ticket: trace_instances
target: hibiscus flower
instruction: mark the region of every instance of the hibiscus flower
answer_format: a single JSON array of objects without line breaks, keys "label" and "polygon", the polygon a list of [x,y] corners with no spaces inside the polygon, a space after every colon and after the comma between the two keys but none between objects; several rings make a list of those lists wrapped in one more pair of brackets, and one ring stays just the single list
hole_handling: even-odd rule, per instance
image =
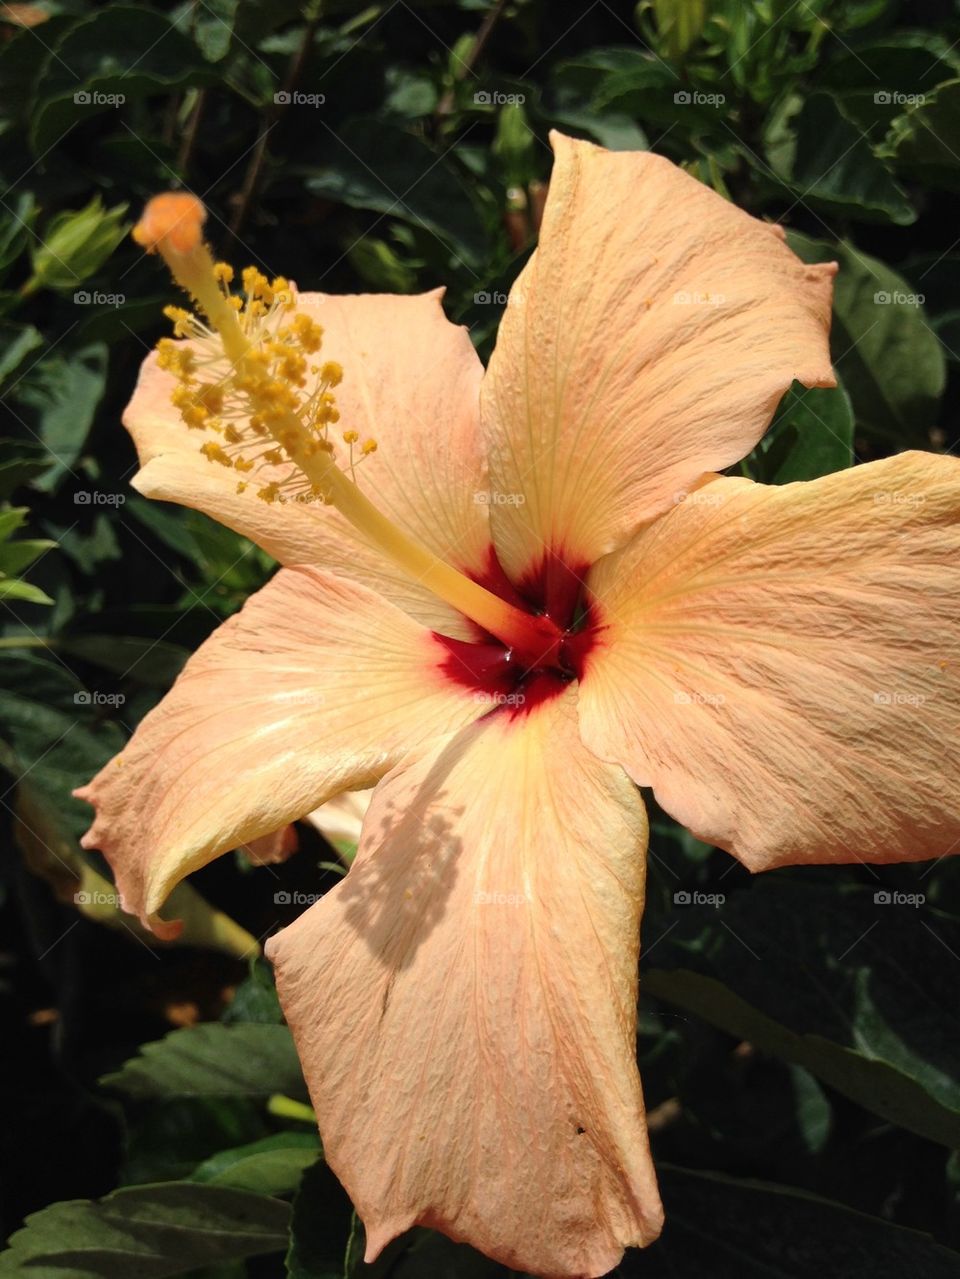
[{"label": "hibiscus flower", "polygon": [[833,265],[803,265],[777,228],[751,218],[659,156],[615,153],[555,135],[556,160],[538,248],[516,282],[486,372],[464,331],[444,320],[440,292],[412,297],[305,294],[249,268],[240,295],[202,242],[203,206],[183,193],[154,199],[135,232],[193,296],[198,314],[172,310],[176,333],[145,364],[125,421],[139,448],[138,491],[198,508],[262,545],[285,566],[202,646],[123,752],[80,793],[97,808],[85,845],[105,851],[128,909],[165,935],[177,927],[158,914],[175,884],[219,854],[270,835],[344,791],[375,786],[355,862],[343,882],[267,943],[331,1163],[365,1222],[369,1259],[414,1223],[434,1227],[512,1267],[549,1276],[597,1276],[658,1235],[662,1219],[636,1062],[637,966],[648,828],[640,784],[676,819],[757,871],[795,863],[923,859],[949,852],[960,834],[957,791],[960,462],[913,452],[814,481],[774,487],[717,475],[756,446],[789,384],[834,385],[827,346]]}]

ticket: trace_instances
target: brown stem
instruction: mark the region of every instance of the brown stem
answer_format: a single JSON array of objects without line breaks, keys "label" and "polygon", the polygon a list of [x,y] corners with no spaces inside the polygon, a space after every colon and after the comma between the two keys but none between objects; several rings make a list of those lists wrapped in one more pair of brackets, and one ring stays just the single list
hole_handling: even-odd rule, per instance
[{"label": "brown stem", "polygon": [[[281,117],[290,100],[290,96],[298,84],[318,26],[318,14],[315,12],[307,19],[302,38],[296,51],[292,57],[283,82],[280,95],[276,95],[273,105],[265,111],[259,134],[243,178],[240,194],[230,221],[229,230],[235,240],[247,218],[262,175],[262,171],[267,151],[268,134]],[[277,103],[276,96],[283,97],[283,100]]]},{"label": "brown stem", "polygon": [[496,0],[496,2],[486,15],[465,58],[460,63],[453,73],[454,83],[442,96],[435,110],[435,117],[438,121],[453,111],[455,96],[455,86],[469,74],[480,57],[504,9],[506,0]]}]

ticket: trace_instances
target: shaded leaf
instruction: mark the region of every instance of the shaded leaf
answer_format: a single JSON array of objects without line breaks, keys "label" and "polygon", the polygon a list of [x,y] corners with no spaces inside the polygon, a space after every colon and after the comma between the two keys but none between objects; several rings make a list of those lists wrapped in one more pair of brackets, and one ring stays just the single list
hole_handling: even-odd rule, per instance
[{"label": "shaded leaf", "polygon": [[276,1092],[305,1096],[302,1075],[290,1031],[284,1026],[249,1023],[233,1024],[208,1023],[173,1031],[162,1040],[142,1046],[140,1056],[127,1061],[121,1070],[105,1076],[101,1082],[135,1097],[181,1096],[268,1096]]},{"label": "shaded leaf", "polygon": [[11,1238],[9,1251],[0,1255],[0,1274],[29,1274],[39,1279],[127,1279],[133,1274],[148,1279],[185,1274],[200,1265],[275,1252],[286,1246],[289,1207],[280,1200],[226,1188],[188,1183],[164,1183],[117,1190],[100,1201],[74,1200],[55,1204],[29,1216],[24,1227]]}]

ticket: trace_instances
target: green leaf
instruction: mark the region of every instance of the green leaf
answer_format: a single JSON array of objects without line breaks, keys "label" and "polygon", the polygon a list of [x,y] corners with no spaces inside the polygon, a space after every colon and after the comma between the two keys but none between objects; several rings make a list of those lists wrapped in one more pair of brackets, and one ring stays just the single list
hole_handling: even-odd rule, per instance
[{"label": "green leaf", "polygon": [[834,362],[850,397],[858,426],[870,426],[902,443],[928,443],[928,429],[936,423],[939,403],[946,381],[946,363],[941,344],[926,320],[921,297],[901,275],[846,241],[831,245],[791,232],[790,245],[807,262],[838,260],[840,268],[835,283],[831,346]]},{"label": "green leaf", "polygon": [[219,1152],[199,1165],[193,1174],[192,1180],[268,1195],[283,1196],[296,1190],[306,1169],[316,1162],[321,1153],[318,1139],[315,1134],[285,1131],[236,1148]]},{"label": "green leaf", "polygon": [[846,1279],[901,1279],[905,1275],[922,1275],[924,1279],[954,1279],[960,1271],[960,1255],[937,1244],[930,1236],[900,1227],[793,1188],[659,1164],[657,1171],[666,1214],[666,1228],[660,1240],[642,1253],[630,1253],[621,1268],[624,1279],[675,1279],[679,1276],[700,1275],[715,1279],[808,1279],[815,1274]]},{"label": "green leaf", "polygon": [[0,439],[0,455],[3,459],[0,463],[0,500],[6,500],[18,489],[40,474],[52,463],[52,459],[47,451],[41,444],[31,441]]},{"label": "green leaf", "polygon": [[44,344],[44,339],[38,330],[31,325],[15,328],[4,326],[0,327],[0,387],[12,377],[19,369],[31,352]]},{"label": "green leaf", "polygon": [[34,481],[34,486],[45,492],[52,492],[73,467],[83,449],[106,385],[107,349],[104,344],[94,344],[66,356],[53,354],[33,368],[18,390],[18,401],[36,413],[37,434],[54,459],[53,465]]},{"label": "green leaf", "polygon": [[328,159],[321,168],[313,167],[306,177],[306,187],[313,193],[358,209],[373,210],[402,220],[438,236],[445,251],[475,267],[485,255],[486,235],[472,195],[451,161],[439,155],[418,138],[395,125],[380,120],[354,119],[324,140]]},{"label": "green leaf", "polygon": [[905,193],[864,138],[858,126],[846,118],[836,98],[824,93],[788,98],[767,125],[766,148],[771,167],[783,181],[795,200],[815,208],[861,220],[907,225],[916,220],[916,213]]},{"label": "green leaf", "polygon": [[299,1063],[289,1030],[284,1026],[249,1023],[234,1024],[206,1023],[172,1032],[162,1040],[144,1045],[140,1056],[127,1061],[120,1071],[105,1076],[101,1082],[135,1097],[182,1096],[267,1096],[279,1092],[301,1097],[306,1095]]},{"label": "green leaf", "polygon": [[50,605],[55,602],[42,589],[34,585],[18,579],[0,579],[0,599],[9,600],[20,600],[27,603]]},{"label": "green leaf", "polygon": [[795,382],[782,401],[769,431],[758,453],[758,478],[765,482],[779,484],[813,479],[851,466],[854,460],[853,449],[854,421],[850,400],[843,387],[806,389]]},{"label": "green leaf", "polygon": [[275,1252],[286,1247],[290,1213],[286,1204],[277,1199],[221,1187],[175,1182],[121,1189],[98,1201],[76,1200],[57,1203],[29,1216],[23,1229],[12,1235],[9,1251],[0,1255],[0,1274],[29,1274],[37,1279],[127,1279],[134,1275],[147,1279],[186,1274],[198,1266]]},{"label": "green leaf", "polygon": [[932,94],[924,96],[893,121],[885,149],[900,172],[927,185],[953,191],[960,191],[960,157],[957,150],[960,136],[960,78],[937,86]]},{"label": "green leaf", "polygon": [[881,140],[894,119],[928,87],[960,69],[960,58],[950,42],[932,31],[890,31],[879,39],[852,48],[835,50],[835,56],[818,72],[818,87],[836,92],[845,115],[870,134],[874,142]]},{"label": "green leaf", "polygon": [[874,897],[874,890],[814,884],[797,879],[776,877],[753,882],[728,897],[715,911],[682,907],[656,951],[657,969],[644,974],[644,991],[676,1005],[778,1057],[801,1066],[859,1104],[888,1120],[939,1144],[960,1145],[960,1021],[955,1000],[952,968],[946,968],[942,956],[960,951],[960,922],[928,906],[912,906]]},{"label": "green leaf", "polygon": [[103,634],[85,634],[56,640],[55,646],[57,651],[83,660],[122,677],[128,677],[139,683],[166,688],[170,686],[182,669],[190,653],[183,647],[160,640],[151,640],[139,637]]},{"label": "green leaf", "polygon": [[18,198],[15,207],[11,209],[8,218],[0,224],[0,278],[4,275],[10,267],[26,249],[31,239],[31,229],[36,217],[36,207],[33,192],[24,192]]},{"label": "green leaf", "polygon": [[283,1017],[269,965],[257,959],[251,964],[250,975],[239,985],[233,998],[221,1016],[225,1024],[241,1022],[281,1025]]},{"label": "green leaf", "polygon": [[89,825],[90,807],[71,797],[71,790],[87,781],[123,744],[123,736],[115,725],[100,720],[88,690],[61,664],[34,655],[6,652],[0,665],[0,765],[30,788],[40,802],[57,815],[65,833],[76,839]]},{"label": "green leaf", "polygon": [[72,128],[104,113],[120,110],[132,99],[214,82],[217,72],[205,61],[196,45],[157,10],[114,3],[77,22],[51,46],[37,94],[37,106],[31,122],[30,138],[35,155],[40,156],[57,145]]}]

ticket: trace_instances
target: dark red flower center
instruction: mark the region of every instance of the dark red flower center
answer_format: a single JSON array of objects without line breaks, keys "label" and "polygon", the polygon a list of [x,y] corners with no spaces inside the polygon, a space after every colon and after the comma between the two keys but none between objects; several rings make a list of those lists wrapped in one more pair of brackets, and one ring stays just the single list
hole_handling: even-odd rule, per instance
[{"label": "dark red flower center", "polygon": [[598,638],[595,611],[589,600],[584,583],[589,565],[571,562],[560,553],[547,553],[532,571],[516,582],[510,580],[491,546],[487,568],[482,574],[470,574],[479,584],[531,616],[531,641],[522,655],[477,626],[477,639],[470,642],[436,634],[436,639],[447,651],[441,667],[448,679],[475,692],[478,700],[516,715],[529,712],[533,707],[563,692],[570,683],[581,676],[585,657]]}]

